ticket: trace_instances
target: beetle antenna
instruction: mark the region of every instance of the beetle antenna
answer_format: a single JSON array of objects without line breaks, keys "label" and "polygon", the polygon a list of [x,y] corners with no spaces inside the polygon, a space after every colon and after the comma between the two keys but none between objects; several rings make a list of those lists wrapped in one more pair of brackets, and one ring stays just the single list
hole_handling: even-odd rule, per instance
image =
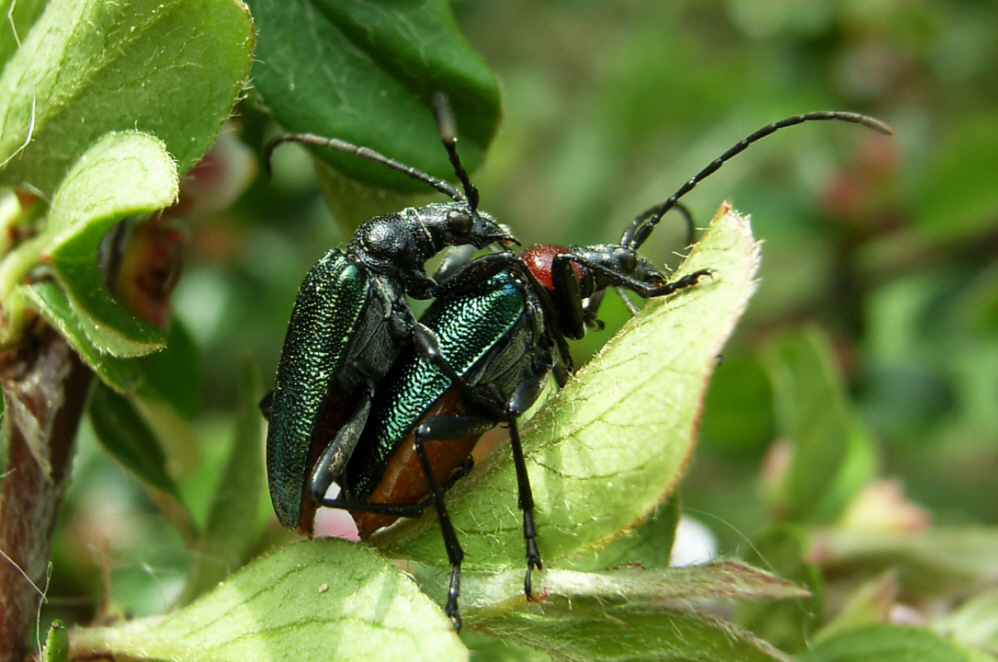
[{"label": "beetle antenna", "polygon": [[[638,229],[644,225],[659,209],[663,205],[657,204],[647,209],[636,217],[635,219],[625,231],[621,239],[620,244],[627,247],[631,247],[634,235]],[[687,230],[686,239],[684,246],[692,246],[694,239],[695,227],[691,212],[687,206],[681,202],[677,202],[672,206],[681,213],[685,221]]]},{"label": "beetle antenna", "polygon": [[781,129],[810,121],[834,120],[860,124],[885,135],[893,135],[893,130],[885,123],[875,118],[854,112],[832,111],[818,111],[793,116],[768,125],[756,131],[737,143],[680,187],[673,195],[660,205],[641,223],[642,215],[630,226],[625,231],[621,243],[635,250],[642,245],[664,214],[677,205],[678,200],[689,192],[701,181],[719,169],[724,163],[743,151],[751,144]]},{"label": "beetle antenna", "polygon": [[375,150],[357,145],[335,138],[327,138],[311,134],[305,133],[284,135],[270,141],[265,149],[264,162],[268,177],[272,175],[271,158],[274,151],[279,145],[290,142],[326,148],[345,153],[380,164],[388,168],[396,171],[414,180],[423,182],[456,201],[461,202],[466,198],[450,183],[432,176],[422,171],[385,156]]},{"label": "beetle antenna", "polygon": [[441,140],[448,154],[450,162],[456,175],[463,186],[468,203],[472,212],[476,212],[479,204],[479,193],[476,187],[471,183],[468,175],[461,162],[456,149],[457,140],[455,119],[447,96],[443,92],[437,91],[433,97],[433,109]]}]

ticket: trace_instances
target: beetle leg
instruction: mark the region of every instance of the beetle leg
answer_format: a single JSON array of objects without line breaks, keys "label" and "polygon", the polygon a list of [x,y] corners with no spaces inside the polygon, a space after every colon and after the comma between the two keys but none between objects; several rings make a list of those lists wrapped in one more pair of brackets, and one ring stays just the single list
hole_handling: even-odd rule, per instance
[{"label": "beetle leg", "polygon": [[518,419],[538,398],[546,382],[551,366],[542,366],[518,387],[505,408],[510,435],[510,443],[517,477],[518,497],[518,504],[523,514],[523,532],[526,549],[527,568],[524,583],[524,593],[529,600],[532,596],[531,574],[533,569],[542,569],[542,563],[536,541],[536,529],[533,516],[534,503],[518,428]]},{"label": "beetle leg", "polygon": [[[586,317],[587,310],[584,310],[583,301],[578,280],[575,275],[572,264],[576,257],[573,253],[564,253],[553,256],[551,271],[551,277],[554,290],[553,300],[558,308],[560,323],[566,336],[573,339],[580,339],[585,335]],[[595,318],[595,309],[591,314]]]},{"label": "beetle leg", "polygon": [[447,277],[437,288],[436,296],[464,291],[478,285],[501,272],[513,269],[519,271],[523,269],[523,265],[518,256],[510,251],[503,251],[484,255],[474,260]]},{"label": "beetle leg", "polygon": [[442,284],[458,273],[464,268],[471,259],[476,250],[473,245],[468,244],[459,246],[452,246],[445,255],[439,266],[432,277],[438,284]]},{"label": "beetle leg", "polygon": [[311,475],[309,485],[313,497],[318,501],[322,501],[330,485],[340,477],[358,442],[369,415],[373,398],[373,388],[367,387],[360,399],[357,408],[324,450]]},{"label": "beetle leg", "polygon": [[431,461],[425,449],[425,443],[429,441],[451,441],[482,434],[495,426],[497,422],[494,418],[479,416],[434,416],[425,420],[416,428],[414,437],[415,448],[426,480],[431,492],[446,550],[452,569],[445,612],[452,619],[457,630],[461,629],[461,621],[458,608],[458,599],[460,592],[460,568],[464,553],[445,507],[443,490],[436,479]]}]

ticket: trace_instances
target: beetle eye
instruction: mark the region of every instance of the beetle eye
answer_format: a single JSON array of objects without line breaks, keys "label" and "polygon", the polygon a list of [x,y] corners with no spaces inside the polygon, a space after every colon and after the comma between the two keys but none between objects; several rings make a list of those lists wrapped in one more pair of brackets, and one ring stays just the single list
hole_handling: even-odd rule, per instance
[{"label": "beetle eye", "polygon": [[633,272],[637,265],[637,259],[635,253],[632,251],[621,247],[616,250],[616,262],[620,269],[628,273]]},{"label": "beetle eye", "polygon": [[472,217],[468,212],[461,210],[453,210],[447,213],[448,226],[453,233],[457,235],[464,235],[469,233],[473,228],[474,222]]}]

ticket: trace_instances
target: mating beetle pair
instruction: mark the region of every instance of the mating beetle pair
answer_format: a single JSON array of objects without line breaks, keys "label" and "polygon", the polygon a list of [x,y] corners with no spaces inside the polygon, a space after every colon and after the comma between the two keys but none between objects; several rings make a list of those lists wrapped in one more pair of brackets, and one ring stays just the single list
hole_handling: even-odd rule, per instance
[{"label": "mating beetle pair", "polygon": [[[533,501],[518,429],[518,417],[534,403],[551,373],[562,386],[572,369],[566,340],[581,338],[587,327],[601,328],[597,313],[606,287],[629,290],[644,298],[663,296],[693,285],[710,272],[700,271],[673,282],[636,253],[665,213],[696,184],[750,144],[783,127],[813,120],[840,120],[859,123],[888,134],[890,130],[877,120],[853,113],[820,112],[793,117],[760,129],[733,147],[690,180],[665,202],[646,211],[625,229],[620,244],[585,247],[536,246],[516,255],[508,251],[485,255],[460,267],[454,276],[434,285],[435,301],[412,329],[412,344],[402,335],[391,335],[387,317],[364,317],[366,326],[355,325],[338,347],[361,346],[371,356],[372,346],[365,340],[371,333],[382,340],[378,356],[395,360],[376,364],[380,371],[367,369],[362,387],[350,376],[358,370],[357,349],[332,350],[333,366],[319,376],[303,354],[303,339],[318,331],[313,311],[339,296],[336,283],[325,283],[334,292],[315,299],[311,279],[303,284],[289,330],[275,388],[268,441],[268,472],[276,510],[291,497],[353,511],[363,538],[400,516],[414,517],[433,504],[437,513],[452,570],[446,610],[460,628],[457,600],[463,551],[447,515],[443,496],[447,483],[466,470],[471,450],[482,433],[502,422],[509,427],[526,543],[525,594],[531,595],[531,570],[541,566],[533,515]],[[476,194],[459,165],[447,121],[438,121],[453,164],[467,194],[454,202],[479,219]],[[277,422],[290,414],[289,403],[307,400],[295,391],[303,383],[309,384],[308,403],[318,402],[309,421]],[[313,513],[302,506],[287,508],[282,524],[307,528]],[[333,481],[343,488],[339,497],[327,500],[322,494]],[[483,242],[509,243],[512,237],[489,235]],[[394,246],[392,232],[380,235],[389,249]],[[422,267],[407,261],[404,272]],[[295,458],[295,464],[283,464],[285,455]],[[357,232],[370,237],[366,229],[371,219]],[[378,279],[391,281],[394,276],[379,274]],[[345,150],[363,155],[360,147]],[[336,413],[337,407],[353,414]],[[344,143],[329,144],[339,150]],[[445,114],[438,105],[438,119]]]}]

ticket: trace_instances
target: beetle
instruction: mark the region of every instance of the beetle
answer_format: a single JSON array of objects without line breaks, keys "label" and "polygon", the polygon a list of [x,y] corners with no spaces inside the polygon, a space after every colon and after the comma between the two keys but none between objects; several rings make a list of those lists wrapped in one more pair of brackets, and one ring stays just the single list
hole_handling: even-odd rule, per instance
[{"label": "beetle", "polygon": [[463,286],[436,299],[417,323],[414,346],[405,349],[377,389],[374,406],[351,457],[336,479],[343,491],[336,498],[319,500],[323,506],[352,510],[362,539],[400,517],[415,517],[432,504],[435,508],[452,570],[445,611],[460,629],[458,602],[463,551],[447,514],[443,496],[448,484],[467,471],[471,451],[482,433],[501,423],[508,426],[522,512],[527,564],[523,591],[531,598],[531,571],[541,566],[533,514],[534,505],[518,429],[517,419],[537,400],[550,374],[563,387],[572,369],[567,339],[581,339],[587,328],[602,329],[598,314],[604,291],[610,287],[646,298],[667,296],[693,286],[712,273],[705,269],[672,281],[637,252],[667,211],[702,180],[752,143],[784,127],[815,120],[836,120],[858,123],[888,135],[892,131],[879,120],[853,113],[825,111],[795,116],[763,127],[732,147],[687,182],[666,201],[643,212],[624,230],[619,244],[583,247],[533,246],[517,256],[509,251],[481,256],[464,267],[460,273],[470,278]]},{"label": "beetle", "polygon": [[288,141],[326,147],[372,161],[427,184],[451,198],[452,202],[434,203],[372,218],[362,223],[345,249],[332,248],[308,271],[300,287],[287,330],[273,390],[260,405],[269,422],[266,449],[269,488],[276,515],[283,526],[311,534],[317,501],[351,454],[368,415],[375,387],[388,371],[402,346],[410,340],[415,320],[404,295],[419,299],[433,298],[464,281],[459,271],[442,285],[425,273],[424,263],[446,247],[467,245],[479,249],[495,243],[503,245],[516,242],[508,230],[478,208],[478,193],[458,159],[453,118],[443,96],[434,97],[434,110],[441,138],[464,192],[444,181],[364,147],[308,134],[284,135],[267,145],[266,164],[276,147]]}]

